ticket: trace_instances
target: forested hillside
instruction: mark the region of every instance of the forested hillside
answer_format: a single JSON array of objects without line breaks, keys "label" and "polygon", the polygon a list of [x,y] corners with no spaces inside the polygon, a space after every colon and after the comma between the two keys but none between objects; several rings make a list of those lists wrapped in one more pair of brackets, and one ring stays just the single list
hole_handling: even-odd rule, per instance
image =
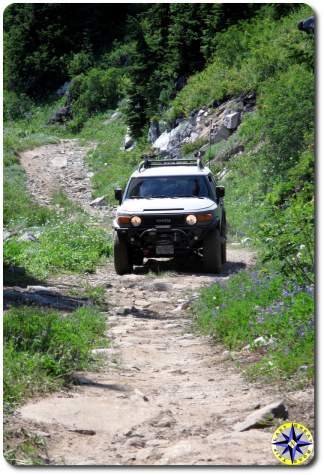
[{"label": "forested hillside", "polygon": [[[90,272],[112,252],[105,236],[106,228],[75,207],[63,193],[58,192],[50,198],[48,207],[34,201],[26,187],[26,177],[19,160],[20,151],[66,139],[79,139],[82,144],[96,143],[85,159],[90,170],[93,198],[105,196],[110,207],[114,205],[113,190],[116,185],[123,186],[143,153],[161,152],[186,156],[200,151],[210,163],[219,183],[225,186],[229,242],[258,251],[254,270],[243,270],[223,282],[202,290],[192,309],[198,329],[225,344],[233,352],[251,352],[256,357],[244,360],[241,366],[249,377],[285,381],[299,387],[311,382],[314,372],[314,162],[315,55],[314,34],[298,29],[298,23],[313,14],[305,4],[167,4],[18,4],[7,7],[4,17],[4,222],[7,235],[4,250],[6,268],[23,267],[31,277],[41,279],[62,272]],[[227,113],[237,115],[237,124],[226,131],[220,122]],[[41,234],[38,241],[19,239],[26,230]],[[20,400],[22,391],[10,394],[11,400]],[[11,364],[13,345],[11,340],[7,357]],[[12,385],[17,369],[7,377]],[[158,149],[164,138],[168,146]],[[223,130],[225,137],[216,136]]]}]

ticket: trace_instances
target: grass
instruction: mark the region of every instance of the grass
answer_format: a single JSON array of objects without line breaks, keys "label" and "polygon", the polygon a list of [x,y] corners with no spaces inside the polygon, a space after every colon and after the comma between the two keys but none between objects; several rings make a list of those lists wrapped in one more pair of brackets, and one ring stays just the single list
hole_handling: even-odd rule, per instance
[{"label": "grass", "polygon": [[51,126],[47,125],[47,121],[60,104],[60,102],[55,102],[50,105],[39,107],[33,107],[25,118],[13,121],[6,121],[4,124],[4,226],[12,228],[18,225],[25,226],[42,225],[54,219],[56,215],[51,210],[39,205],[32,200],[26,189],[26,179],[25,174],[19,163],[18,156],[19,152],[24,150],[51,143],[57,143],[60,137],[66,136],[66,130],[58,126]]},{"label": "grass", "polygon": [[138,141],[135,148],[129,151],[122,150],[123,141],[127,128],[125,122],[120,118],[110,123],[106,123],[109,114],[100,114],[89,119],[85,124],[80,134],[80,138],[86,141],[96,141],[98,145],[95,150],[89,152],[87,156],[87,161],[90,168],[94,173],[92,180],[93,195],[96,197],[106,195],[110,203],[115,204],[114,195],[114,188],[121,187],[124,189],[130,175],[141,159],[141,155],[147,147],[145,143],[144,139]]},{"label": "grass", "polygon": [[102,229],[77,222],[63,222],[45,227],[43,232],[40,236],[38,241],[19,241],[16,239],[11,239],[7,240],[4,246],[4,261],[25,268],[27,272],[35,277],[44,279],[51,274],[62,272],[76,272],[81,273],[94,271],[96,266],[100,260],[110,255],[111,251],[111,241]]},{"label": "grass", "polygon": [[[314,375],[314,286],[301,286],[288,282],[279,272],[259,271],[242,271],[231,278],[225,285],[217,284],[201,291],[201,295],[194,307],[198,329],[203,333],[211,335],[231,350],[240,351],[248,345],[249,351],[257,355],[257,362],[246,367],[246,374],[253,378],[260,378],[268,382],[275,380],[291,380],[301,374],[308,382]],[[261,341],[256,339],[262,337]]]},{"label": "grass", "polygon": [[97,346],[102,347],[108,344],[105,336],[106,324],[104,316],[93,308],[81,308],[68,315],[63,315],[58,312],[34,307],[21,307],[8,310],[4,316],[4,400],[7,410],[13,407],[25,399],[41,392],[42,393],[56,389],[64,383],[64,377],[75,370],[84,370],[90,367],[94,361],[91,355],[91,349]]},{"label": "grass", "polygon": [[296,5],[296,11],[278,21],[272,17],[271,8],[248,22],[232,26],[222,33],[217,35],[216,51],[208,66],[202,71],[190,77],[186,85],[177,95],[171,105],[172,106],[165,114],[165,118],[171,122],[182,113],[188,114],[192,110],[211,103],[215,100],[221,100],[225,97],[253,90],[258,91],[261,83],[277,73],[285,71],[288,64],[298,64],[311,59],[313,52],[313,40],[310,36],[306,38],[297,28],[298,21],[313,14],[311,8],[306,5]]}]

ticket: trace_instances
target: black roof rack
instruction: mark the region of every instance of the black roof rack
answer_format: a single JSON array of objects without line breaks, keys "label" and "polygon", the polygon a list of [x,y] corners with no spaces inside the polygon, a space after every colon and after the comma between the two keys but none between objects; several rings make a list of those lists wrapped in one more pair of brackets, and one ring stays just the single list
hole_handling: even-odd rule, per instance
[{"label": "black roof rack", "polygon": [[140,171],[144,169],[155,167],[170,166],[196,166],[201,169],[203,169],[204,165],[200,157],[192,159],[188,158],[189,159],[153,159],[146,157],[140,164],[138,170]]}]

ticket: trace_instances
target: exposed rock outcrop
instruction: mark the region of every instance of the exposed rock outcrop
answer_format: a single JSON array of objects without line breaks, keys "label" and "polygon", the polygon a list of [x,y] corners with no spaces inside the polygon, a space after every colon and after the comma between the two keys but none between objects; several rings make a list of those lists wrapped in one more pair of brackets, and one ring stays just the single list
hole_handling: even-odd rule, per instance
[{"label": "exposed rock outcrop", "polygon": [[[255,110],[256,96],[253,92],[229,99],[222,103],[218,101],[213,101],[213,107],[205,107],[191,111],[187,119],[180,117],[175,121],[175,126],[171,129],[161,131],[158,122],[152,122],[149,132],[149,139],[154,149],[173,158],[181,157],[181,148],[186,144],[197,142],[197,149],[199,146],[198,141],[214,144],[228,139],[238,128],[245,113]],[[200,149],[202,153],[206,152],[206,145],[202,145]]]}]

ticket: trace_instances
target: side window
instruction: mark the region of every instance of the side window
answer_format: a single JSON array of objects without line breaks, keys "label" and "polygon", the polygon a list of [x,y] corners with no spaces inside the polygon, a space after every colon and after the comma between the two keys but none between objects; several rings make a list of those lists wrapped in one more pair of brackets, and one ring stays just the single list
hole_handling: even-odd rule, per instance
[{"label": "side window", "polygon": [[211,191],[211,195],[213,200],[216,201],[216,192],[215,185],[216,187],[215,181],[212,175],[208,175],[209,186]]}]

